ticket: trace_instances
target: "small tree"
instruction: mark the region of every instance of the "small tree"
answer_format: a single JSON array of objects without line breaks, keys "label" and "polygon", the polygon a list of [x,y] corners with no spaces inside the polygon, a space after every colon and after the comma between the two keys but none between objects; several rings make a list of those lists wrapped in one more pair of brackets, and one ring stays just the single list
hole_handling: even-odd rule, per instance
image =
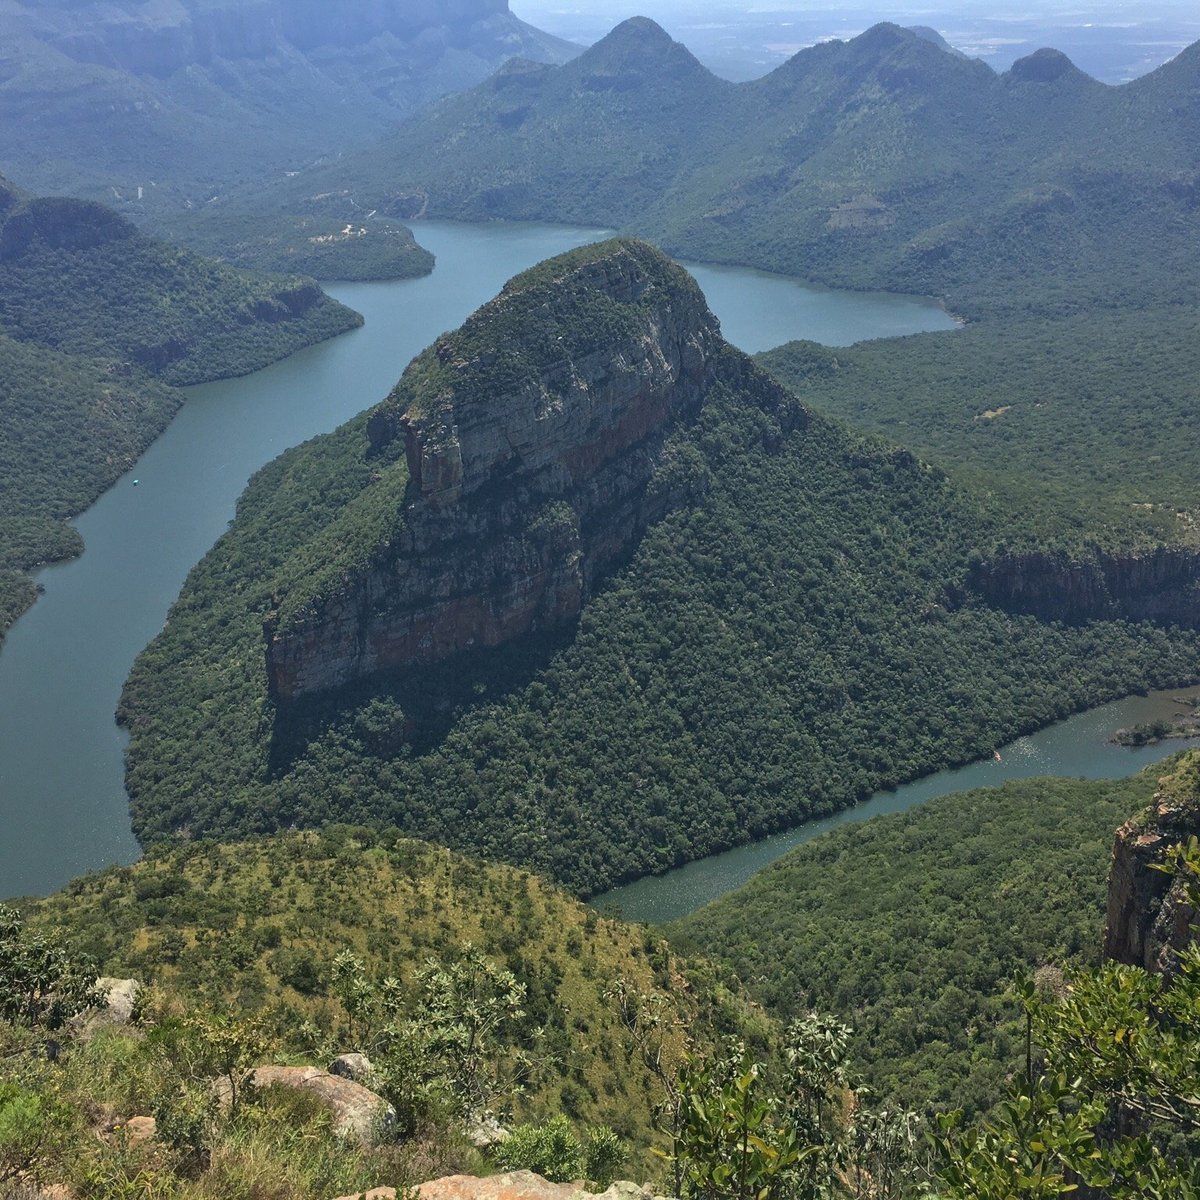
[{"label": "small tree", "polygon": [[[429,959],[418,974],[419,1002],[415,1021],[427,1036],[429,1047],[441,1062],[466,1112],[486,1109],[499,1094],[511,1094],[520,1087],[518,1080],[502,1080],[499,1069],[502,1055],[502,1032],[517,1025],[524,1016],[525,989],[508,969],[501,967],[468,942],[455,962]],[[525,1061],[518,1052],[516,1065],[519,1073]]]},{"label": "small tree", "polygon": [[59,934],[34,933],[25,928],[19,913],[10,907],[0,905],[0,1018],[26,1028],[53,1032],[62,1029],[71,1018],[102,1000],[95,987],[96,971],[91,961],[68,953]]}]

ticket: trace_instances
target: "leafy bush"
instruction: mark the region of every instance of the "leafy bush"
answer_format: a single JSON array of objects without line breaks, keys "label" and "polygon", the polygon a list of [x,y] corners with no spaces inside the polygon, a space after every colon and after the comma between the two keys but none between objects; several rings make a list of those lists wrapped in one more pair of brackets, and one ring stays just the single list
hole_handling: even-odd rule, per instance
[{"label": "leafy bush", "polygon": [[0,1017],[27,1028],[59,1031],[68,1020],[99,1000],[94,984],[96,973],[93,965],[84,958],[71,955],[64,945],[61,934],[27,930],[17,910],[0,905]]},{"label": "leafy bush", "polygon": [[0,1080],[0,1183],[34,1171],[45,1156],[54,1148],[64,1132],[68,1113],[63,1105],[17,1084]]},{"label": "leafy bush", "polygon": [[589,1128],[584,1149],[584,1177],[601,1190],[606,1190],[615,1178],[627,1155],[627,1146],[615,1131],[608,1125]]},{"label": "leafy bush", "polygon": [[579,1178],[583,1172],[583,1149],[566,1117],[559,1115],[544,1123],[519,1125],[493,1152],[496,1164],[506,1171],[530,1170],[554,1182],[566,1182]]}]

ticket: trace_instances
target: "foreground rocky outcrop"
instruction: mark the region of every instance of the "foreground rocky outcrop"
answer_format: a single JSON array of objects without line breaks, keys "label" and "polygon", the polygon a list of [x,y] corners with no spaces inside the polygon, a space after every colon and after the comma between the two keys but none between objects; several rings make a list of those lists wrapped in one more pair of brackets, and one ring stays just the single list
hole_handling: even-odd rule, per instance
[{"label": "foreground rocky outcrop", "polygon": [[1006,555],[976,568],[972,582],[988,601],[1008,611],[1026,613],[1048,620],[1080,621],[1119,618],[1135,620],[1147,619],[1194,626],[1200,623],[1200,552],[1189,547],[1166,547],[1116,554],[1098,550],[1087,556],[1070,556],[1064,553],[1042,552]]},{"label": "foreground rocky outcrop", "polygon": [[397,1113],[387,1101],[363,1085],[348,1078],[325,1072],[316,1067],[263,1065],[255,1069],[248,1080],[253,1088],[260,1089],[278,1087],[303,1092],[316,1098],[331,1114],[334,1132],[367,1145],[388,1135],[395,1125]]},{"label": "foreground rocky outcrop", "polygon": [[[580,1182],[554,1183],[530,1171],[517,1171],[484,1178],[464,1175],[449,1176],[423,1183],[417,1190],[421,1200],[655,1200],[652,1189],[629,1181],[617,1181],[601,1194],[592,1193]],[[342,1197],[338,1200],[396,1200],[397,1191],[390,1187],[381,1187],[354,1196]]]},{"label": "foreground rocky outcrop", "polygon": [[1187,901],[1182,881],[1158,870],[1169,848],[1200,834],[1200,751],[1190,751],[1181,758],[1174,773],[1162,779],[1152,806],[1123,825],[1116,835],[1110,872],[1104,950],[1108,959],[1169,974],[1177,951],[1189,942],[1198,915]]},{"label": "foreground rocky outcrop", "polygon": [[[756,368],[726,345],[698,287],[687,273],[645,243],[618,240],[553,260],[511,282],[496,300],[413,362],[392,395],[369,416],[367,453],[380,462],[380,475],[408,468],[406,504],[368,556],[347,564],[333,594],[305,595],[302,588],[280,597],[264,631],[271,693],[284,703],[388,669],[426,665],[572,622],[604,573],[629,553],[642,532],[700,482],[672,468],[671,432],[693,418],[718,382],[733,383]],[[799,421],[803,410],[763,377],[766,390]]]}]

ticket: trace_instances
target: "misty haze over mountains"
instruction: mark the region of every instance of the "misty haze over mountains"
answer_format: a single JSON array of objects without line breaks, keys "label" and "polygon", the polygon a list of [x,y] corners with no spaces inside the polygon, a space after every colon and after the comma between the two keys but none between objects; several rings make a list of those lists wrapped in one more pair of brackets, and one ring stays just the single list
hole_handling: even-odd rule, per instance
[{"label": "misty haze over mountains", "polygon": [[765,74],[802,48],[831,38],[850,39],[881,20],[934,28],[957,49],[1002,71],[1033,51],[1048,45],[1060,50],[1086,72],[1103,81],[1117,84],[1148,72],[1200,37],[1200,12],[1195,4],[1175,2],[1123,3],[1095,0],[1085,4],[1055,3],[1004,7],[981,4],[925,4],[912,0],[890,5],[838,4],[803,5],[794,0],[639,0],[518,0],[513,7],[519,16],[552,34],[587,45],[596,41],[622,18],[643,14],[659,21],[717,74],[738,81]]}]

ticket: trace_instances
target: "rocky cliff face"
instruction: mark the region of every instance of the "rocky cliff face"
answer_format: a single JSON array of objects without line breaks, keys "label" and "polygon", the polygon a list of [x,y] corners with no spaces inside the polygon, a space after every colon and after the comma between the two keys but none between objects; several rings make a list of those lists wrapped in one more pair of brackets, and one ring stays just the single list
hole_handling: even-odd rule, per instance
[{"label": "rocky cliff face", "polygon": [[1191,751],[1181,759],[1175,771],[1163,779],[1151,807],[1125,824],[1116,834],[1110,875],[1104,950],[1108,958],[1156,972],[1170,972],[1175,952],[1187,943],[1198,916],[1187,903],[1182,884],[1154,868],[1162,863],[1169,848],[1200,833],[1200,751]]},{"label": "rocky cliff face", "polygon": [[1143,552],[1117,555],[1097,551],[1088,558],[1072,559],[1063,554],[1041,552],[1008,556],[983,564],[974,572],[973,585],[990,602],[1009,611],[1033,614],[1044,619],[1072,621],[1113,618],[1160,620],[1190,626],[1200,625],[1200,552],[1186,548],[1163,547]]},{"label": "rocky cliff face", "polygon": [[671,460],[670,431],[693,417],[716,381],[753,367],[726,346],[697,286],[684,271],[642,242],[619,241],[551,261],[512,282],[497,299],[412,363],[395,392],[369,419],[370,452],[384,462],[403,457],[409,476],[407,507],[386,545],[352,568],[339,594],[302,603],[281,596],[281,611],[267,626],[267,663],[273,694],[285,702],[383,669],[430,664],[474,648],[490,647],[574,620],[602,573],[630,551],[642,531],[679,498],[660,469]]}]

